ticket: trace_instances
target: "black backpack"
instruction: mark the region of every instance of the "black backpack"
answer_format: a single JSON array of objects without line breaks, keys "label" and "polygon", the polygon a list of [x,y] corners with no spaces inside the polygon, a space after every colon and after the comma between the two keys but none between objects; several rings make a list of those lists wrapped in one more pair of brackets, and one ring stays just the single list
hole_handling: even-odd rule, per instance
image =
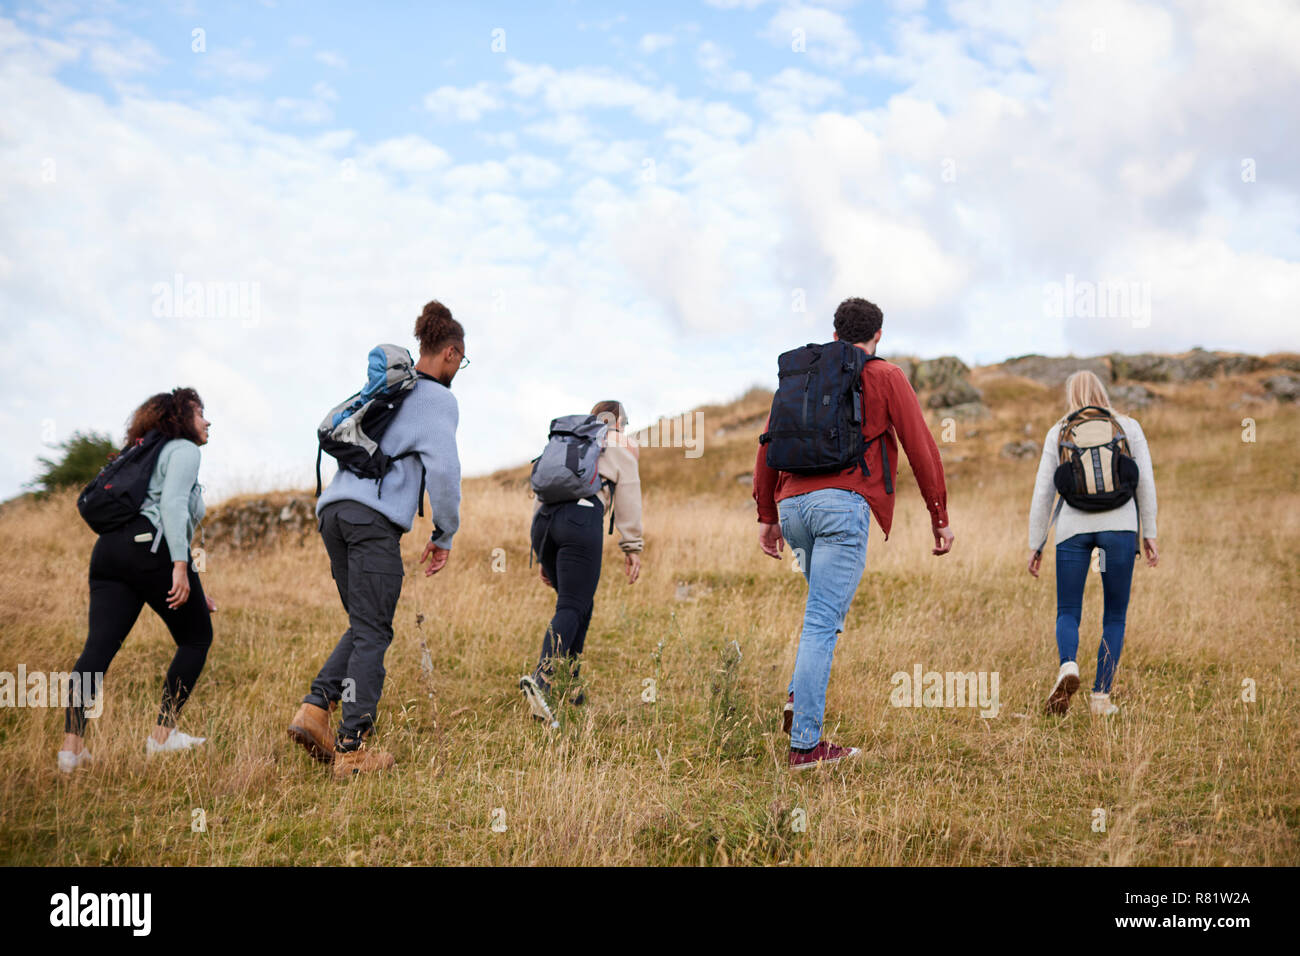
[{"label": "black backpack", "polygon": [[78,510],[91,529],[101,535],[123,527],[138,515],[147,494],[150,481],[159,456],[168,439],[160,432],[153,430],[113,457],[81,492],[77,500]]},{"label": "black backpack", "polygon": [[[870,474],[864,457],[870,442],[883,438],[883,434],[867,441],[863,433],[864,413],[862,375],[867,362],[880,358],[839,340],[822,345],[810,344],[784,353],[778,358],[779,384],[772,402],[768,430],[759,436],[760,443],[767,445],[766,463],[774,469],[800,475],[809,475],[840,472],[857,464],[865,477]],[[893,492],[886,447],[881,444],[887,494]]]}]

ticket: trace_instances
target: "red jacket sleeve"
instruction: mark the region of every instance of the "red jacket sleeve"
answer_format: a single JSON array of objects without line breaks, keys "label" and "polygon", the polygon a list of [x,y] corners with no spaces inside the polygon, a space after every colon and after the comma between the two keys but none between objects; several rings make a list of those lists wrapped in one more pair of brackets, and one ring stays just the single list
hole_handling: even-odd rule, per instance
[{"label": "red jacket sleeve", "polygon": [[[766,446],[759,443],[753,473],[753,489],[752,493],[757,505],[758,522],[768,524],[775,524],[780,521],[774,495],[778,476],[778,472],[766,463]],[[764,429],[765,432],[770,425],[770,417]]]},{"label": "red jacket sleeve", "polygon": [[923,413],[917,397],[902,371],[890,376],[887,394],[887,409],[889,419],[905,452],[923,498],[931,516],[932,528],[937,529],[947,527],[949,522],[946,507],[946,488],[943,469],[938,449]]}]

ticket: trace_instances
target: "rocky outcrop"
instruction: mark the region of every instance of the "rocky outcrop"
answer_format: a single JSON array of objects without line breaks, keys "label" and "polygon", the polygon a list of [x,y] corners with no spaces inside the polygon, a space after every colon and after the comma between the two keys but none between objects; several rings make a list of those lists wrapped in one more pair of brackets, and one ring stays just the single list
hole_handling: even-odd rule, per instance
[{"label": "rocky outcrop", "polygon": [[1158,396],[1149,389],[1140,384],[1115,384],[1108,387],[1108,392],[1114,406],[1121,411],[1136,411],[1145,409],[1158,400]]},{"label": "rocky outcrop", "polygon": [[906,372],[915,391],[922,395],[925,407],[933,410],[941,417],[951,417],[958,420],[972,420],[987,417],[990,412],[983,402],[982,392],[969,381],[970,368],[956,356],[945,356],[928,360],[915,360],[904,357],[891,360]]},{"label": "rocky outcrop", "polygon": [[1129,355],[1114,353],[1110,357],[1113,380],[1164,383],[1173,383],[1207,379],[1220,375],[1248,374],[1267,367],[1265,360],[1252,355],[1212,352],[1197,348],[1183,356],[1148,353]]},{"label": "rocky outcrop", "polygon": [[969,381],[970,368],[956,356],[944,356],[939,358],[919,361],[909,379],[916,391],[941,390]]},{"label": "rocky outcrop", "polygon": [[1278,374],[1264,380],[1263,385],[1268,395],[1280,401],[1293,403],[1300,399],[1300,376],[1293,374]]},{"label": "rocky outcrop", "polygon": [[1084,358],[1069,357],[1060,358],[1031,354],[1007,360],[1000,366],[1002,371],[1029,379],[1051,387],[1060,387],[1075,370],[1091,370],[1104,382],[1133,382],[1174,383],[1210,379],[1220,376],[1249,374],[1270,367],[1290,368],[1289,361],[1300,367],[1300,357],[1284,354],[1267,359],[1239,353],[1213,352],[1198,348],[1182,355],[1150,353],[1124,354],[1120,353]]},{"label": "rocky outcrop", "polygon": [[315,499],[310,495],[274,495],[260,498],[242,498],[221,505],[208,515],[203,524],[205,547],[211,551],[225,549],[246,550],[278,542],[302,543],[316,532]]},{"label": "rocky outcrop", "polygon": [[1062,386],[1070,375],[1079,370],[1088,370],[1094,372],[1104,383],[1111,380],[1111,364],[1103,357],[1085,358],[1076,358],[1072,357],[1056,358],[1031,354],[1008,360],[1000,366],[1004,372],[1020,376],[1047,386],[1056,387]]},{"label": "rocky outcrop", "polygon": [[909,381],[915,389],[915,378],[918,361],[915,357],[907,356],[885,356],[886,360],[900,367],[904,372]]},{"label": "rocky outcrop", "polygon": [[982,393],[968,381],[956,381],[931,392],[926,399],[926,406],[933,409],[951,408],[967,404],[982,402]]}]

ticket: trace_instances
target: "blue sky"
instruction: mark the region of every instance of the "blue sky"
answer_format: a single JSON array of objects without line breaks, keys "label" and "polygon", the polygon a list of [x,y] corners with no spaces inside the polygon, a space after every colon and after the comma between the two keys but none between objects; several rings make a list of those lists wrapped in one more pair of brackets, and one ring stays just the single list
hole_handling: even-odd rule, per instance
[{"label": "blue sky", "polygon": [[[1054,354],[1212,347],[1260,352],[1300,347],[1294,316],[1300,285],[1300,174],[1296,124],[1279,121],[1300,93],[1300,11],[1294,3],[972,0],[865,2],[720,1],[647,5],[592,4],[0,3],[0,319],[6,337],[0,391],[0,497],[18,492],[52,442],[89,427],[120,435],[128,411],[151,391],[189,383],[203,394],[215,425],[203,472],[213,495],[308,483],[320,415],[360,384],[367,348],[383,340],[406,345],[423,302],[440,297],[466,325],[472,366],[457,379],[466,472],[479,472],[532,458],[550,417],[619,396],[637,425],[770,382],[780,350],[827,337],[835,303],[862,294],[885,309],[885,354],[955,355],[980,363],[1032,351]],[[1049,305],[1062,288],[1094,290],[1112,309]],[[208,297],[206,312],[160,302],[175,282]],[[255,314],[212,308],[214,289],[241,289]],[[56,378],[38,355],[72,371]]]}]

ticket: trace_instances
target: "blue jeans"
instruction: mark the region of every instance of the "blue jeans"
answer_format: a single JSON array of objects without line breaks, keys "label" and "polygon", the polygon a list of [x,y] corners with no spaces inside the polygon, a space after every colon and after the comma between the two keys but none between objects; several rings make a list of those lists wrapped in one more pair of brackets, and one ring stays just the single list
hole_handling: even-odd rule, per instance
[{"label": "blue jeans", "polygon": [[783,500],[778,504],[781,532],[808,583],[808,593],[794,673],[788,689],[795,699],[790,747],[805,749],[815,747],[821,737],[826,695],[834,649],[865,567],[870,513],[868,502],[858,494],[843,489],[822,489]]},{"label": "blue jeans", "polygon": [[1109,693],[1122,649],[1132,576],[1136,555],[1136,533],[1129,531],[1105,531],[1075,535],[1056,545],[1057,620],[1056,633],[1060,663],[1076,660],[1084,589],[1094,548],[1101,548],[1099,559],[1104,600],[1102,634],[1098,652],[1094,693]]}]

